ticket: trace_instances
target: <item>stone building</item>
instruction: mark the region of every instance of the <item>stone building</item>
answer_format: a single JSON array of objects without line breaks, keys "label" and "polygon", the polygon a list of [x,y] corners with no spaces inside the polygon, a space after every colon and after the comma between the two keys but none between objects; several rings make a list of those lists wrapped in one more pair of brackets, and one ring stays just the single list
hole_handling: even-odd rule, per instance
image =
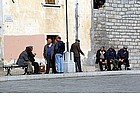
[{"label": "stone building", "polygon": [[[93,15],[94,17],[94,24],[91,26],[94,26],[94,41],[92,45],[92,51],[88,53],[89,57],[88,62],[91,65],[93,65],[93,60],[95,57],[95,53],[99,47],[103,45],[104,47],[105,45],[106,49],[111,45],[113,45],[117,51],[119,49],[124,45],[127,45],[130,55],[130,64],[133,69],[139,69],[140,67],[140,0],[106,0],[104,5],[100,8],[98,9],[94,9]],[[94,53],[94,58],[93,56]]]}]

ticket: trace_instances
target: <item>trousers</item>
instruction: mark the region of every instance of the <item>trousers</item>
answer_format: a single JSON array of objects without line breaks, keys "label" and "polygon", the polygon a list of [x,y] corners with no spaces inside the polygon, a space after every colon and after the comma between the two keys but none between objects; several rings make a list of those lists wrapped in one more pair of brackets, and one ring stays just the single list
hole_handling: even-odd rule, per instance
[{"label": "trousers", "polygon": [[63,63],[63,55],[61,54],[55,54],[55,59],[57,70],[58,73],[64,72]]}]

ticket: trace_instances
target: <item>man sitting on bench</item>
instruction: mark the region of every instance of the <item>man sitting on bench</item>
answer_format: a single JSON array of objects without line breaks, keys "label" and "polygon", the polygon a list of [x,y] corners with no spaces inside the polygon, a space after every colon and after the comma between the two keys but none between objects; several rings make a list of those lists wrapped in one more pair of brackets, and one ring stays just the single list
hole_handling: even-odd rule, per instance
[{"label": "man sitting on bench", "polygon": [[117,56],[119,63],[118,62],[118,67],[121,71],[122,70],[121,67],[122,63],[123,64],[125,65],[125,69],[130,70],[132,70],[128,67],[130,66],[129,63],[129,59],[128,61],[129,55],[129,53],[127,49],[127,46],[124,46],[123,48],[119,50]]},{"label": "man sitting on bench", "polygon": [[28,66],[27,67],[27,74],[32,74],[33,72],[32,63],[29,59],[28,54],[30,52],[30,48],[29,47],[25,47],[27,48],[20,54],[16,64],[22,67]]},{"label": "man sitting on bench", "polygon": [[116,57],[116,51],[115,51],[113,46],[111,46],[107,51],[107,59],[108,71],[111,71],[111,64],[113,64],[113,66],[112,70],[118,70],[118,61]]},{"label": "man sitting on bench", "polygon": [[104,46],[103,46],[97,51],[96,58],[96,64],[98,64],[99,62],[100,70],[103,71],[103,66],[101,65],[105,64],[105,69],[107,69],[107,58],[106,49],[105,51]]}]

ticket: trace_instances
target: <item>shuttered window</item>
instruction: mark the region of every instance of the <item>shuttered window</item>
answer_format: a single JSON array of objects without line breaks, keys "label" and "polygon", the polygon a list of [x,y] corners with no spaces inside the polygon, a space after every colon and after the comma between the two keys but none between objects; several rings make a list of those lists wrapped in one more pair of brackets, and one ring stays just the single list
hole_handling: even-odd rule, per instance
[{"label": "shuttered window", "polygon": [[55,0],[45,0],[45,3],[48,4],[55,4]]}]

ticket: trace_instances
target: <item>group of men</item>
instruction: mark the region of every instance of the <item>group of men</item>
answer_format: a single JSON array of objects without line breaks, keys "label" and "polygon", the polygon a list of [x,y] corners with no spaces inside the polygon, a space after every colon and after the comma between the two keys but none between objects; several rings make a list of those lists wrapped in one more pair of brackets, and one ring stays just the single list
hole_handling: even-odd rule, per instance
[{"label": "group of men", "polygon": [[[129,70],[130,70],[129,66],[129,62],[128,57],[129,59],[129,53],[127,49],[127,46],[125,46],[116,53],[116,52],[113,46],[112,46],[106,51],[104,47],[103,46],[97,51],[96,58],[96,64],[99,64],[100,70],[103,71],[103,63],[105,66],[105,70],[111,71],[112,70],[121,70],[121,65],[124,63],[128,71]],[[51,38],[47,38],[47,43],[44,47],[43,54],[44,58],[46,61],[46,70],[45,74],[49,74],[50,68],[52,68],[52,73],[60,73],[58,74],[64,73],[63,62],[63,56],[65,49],[65,43],[62,41],[60,36],[56,36],[56,37],[53,43]],[[33,51],[33,46],[27,46],[25,50],[20,54],[18,60],[17,59],[17,64],[20,66],[27,66],[27,74],[40,74],[39,69],[39,65],[36,61],[35,63],[35,58],[33,58],[37,55],[31,51]],[[74,42],[71,46],[70,52],[73,52],[74,56],[74,60],[75,64],[76,72],[82,72],[80,56],[80,54],[84,55],[84,54],[80,48],[80,40],[76,39],[75,44]],[[113,64],[113,69],[111,69],[111,64]],[[34,65],[34,73],[33,70],[32,65],[33,67]]]},{"label": "group of men", "polygon": [[[100,63],[99,64],[100,70],[103,71],[103,63],[105,66],[105,70],[111,71],[112,70],[122,70],[121,65],[123,64],[125,65],[127,70],[130,70],[129,59],[128,60],[129,56],[129,53],[127,49],[128,49],[127,46],[125,46],[116,53],[116,52],[113,46],[112,46],[106,51],[104,47],[103,46],[97,51],[96,58],[96,64]],[[111,70],[111,64],[113,64],[113,68]]]},{"label": "group of men", "polygon": [[[52,73],[62,73],[64,72],[63,67],[63,53],[65,50],[65,45],[63,41],[61,41],[61,37],[59,36],[57,36],[54,41],[54,43],[52,43],[52,39],[51,38],[47,38],[47,43],[44,47],[43,55],[46,61],[46,70],[45,74],[49,74],[50,68],[52,68]],[[40,74],[39,69],[39,65],[36,61],[35,63],[35,58],[33,58],[37,55],[36,54],[32,52],[33,48],[33,46],[27,46],[25,50],[20,54],[16,64],[20,66],[27,66],[27,74]],[[33,67],[34,65],[34,73],[33,70],[32,65]]]}]

